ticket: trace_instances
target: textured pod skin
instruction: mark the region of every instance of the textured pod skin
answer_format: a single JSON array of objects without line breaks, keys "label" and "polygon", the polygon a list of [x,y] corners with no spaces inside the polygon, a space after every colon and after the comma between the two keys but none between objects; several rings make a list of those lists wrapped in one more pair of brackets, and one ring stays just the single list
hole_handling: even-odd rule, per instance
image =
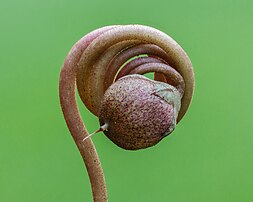
[{"label": "textured pod skin", "polygon": [[[99,117],[100,125],[108,124],[108,128],[104,132],[107,137],[117,145],[122,148],[129,150],[143,149],[155,145],[163,138],[171,133],[175,127],[178,110],[180,107],[180,103],[178,107],[170,98],[172,94],[180,101],[180,97],[175,88],[167,84],[154,81],[140,75],[129,75],[120,79],[109,87],[105,93],[100,110]],[[175,89],[175,93],[170,94]],[[169,94],[163,93],[165,92],[169,92]]]}]

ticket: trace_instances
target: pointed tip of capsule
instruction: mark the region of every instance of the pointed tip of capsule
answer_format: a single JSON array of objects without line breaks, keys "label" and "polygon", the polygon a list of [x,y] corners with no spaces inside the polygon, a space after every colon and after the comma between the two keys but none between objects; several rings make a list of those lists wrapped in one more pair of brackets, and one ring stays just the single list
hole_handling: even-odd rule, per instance
[{"label": "pointed tip of capsule", "polygon": [[109,125],[106,123],[97,130],[85,137],[82,141],[84,141],[94,135],[102,131],[103,131],[107,130]]}]

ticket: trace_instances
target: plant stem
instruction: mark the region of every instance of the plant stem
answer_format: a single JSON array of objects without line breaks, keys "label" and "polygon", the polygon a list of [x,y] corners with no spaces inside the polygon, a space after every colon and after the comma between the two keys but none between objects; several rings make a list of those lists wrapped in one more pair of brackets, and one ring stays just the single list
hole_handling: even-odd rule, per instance
[{"label": "plant stem", "polygon": [[103,172],[99,158],[94,145],[90,138],[85,141],[82,140],[89,135],[88,131],[86,129],[78,110],[78,108],[75,96],[76,78],[76,73],[77,65],[82,53],[92,40],[101,34],[104,31],[113,28],[109,26],[110,27],[105,27],[92,32],[84,37],[75,44],[69,53],[65,60],[60,74],[59,85],[59,93],[61,105],[65,120],[72,136],[79,150],[85,164],[89,177],[91,185],[93,196],[94,202],[107,202],[108,198],[105,180]]}]

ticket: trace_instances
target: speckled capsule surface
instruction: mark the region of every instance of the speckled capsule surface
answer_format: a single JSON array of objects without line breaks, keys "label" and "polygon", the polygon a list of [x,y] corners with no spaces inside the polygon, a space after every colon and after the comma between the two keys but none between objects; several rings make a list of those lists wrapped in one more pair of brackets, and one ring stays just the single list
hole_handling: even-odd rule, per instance
[{"label": "speckled capsule surface", "polygon": [[99,121],[101,126],[107,123],[108,127],[104,132],[107,137],[117,145],[122,148],[129,150],[134,150],[143,149],[155,145],[163,138],[171,133],[175,128],[177,116],[180,106],[181,94],[171,85],[151,80],[143,76],[134,74],[123,77],[109,87],[105,93],[102,101],[99,116]]}]

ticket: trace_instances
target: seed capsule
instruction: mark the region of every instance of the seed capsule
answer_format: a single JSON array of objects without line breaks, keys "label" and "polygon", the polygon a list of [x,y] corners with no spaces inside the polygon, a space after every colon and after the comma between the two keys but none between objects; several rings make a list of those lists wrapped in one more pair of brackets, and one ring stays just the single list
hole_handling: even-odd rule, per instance
[{"label": "seed capsule", "polygon": [[104,132],[107,137],[117,145],[122,148],[129,150],[136,150],[146,148],[155,145],[163,138],[171,133],[175,129],[176,121],[180,105],[181,96],[175,87],[168,84],[151,80],[143,76],[134,74],[123,77],[109,87],[105,93],[102,102],[99,115],[99,121],[101,126],[107,123],[107,128]]}]

